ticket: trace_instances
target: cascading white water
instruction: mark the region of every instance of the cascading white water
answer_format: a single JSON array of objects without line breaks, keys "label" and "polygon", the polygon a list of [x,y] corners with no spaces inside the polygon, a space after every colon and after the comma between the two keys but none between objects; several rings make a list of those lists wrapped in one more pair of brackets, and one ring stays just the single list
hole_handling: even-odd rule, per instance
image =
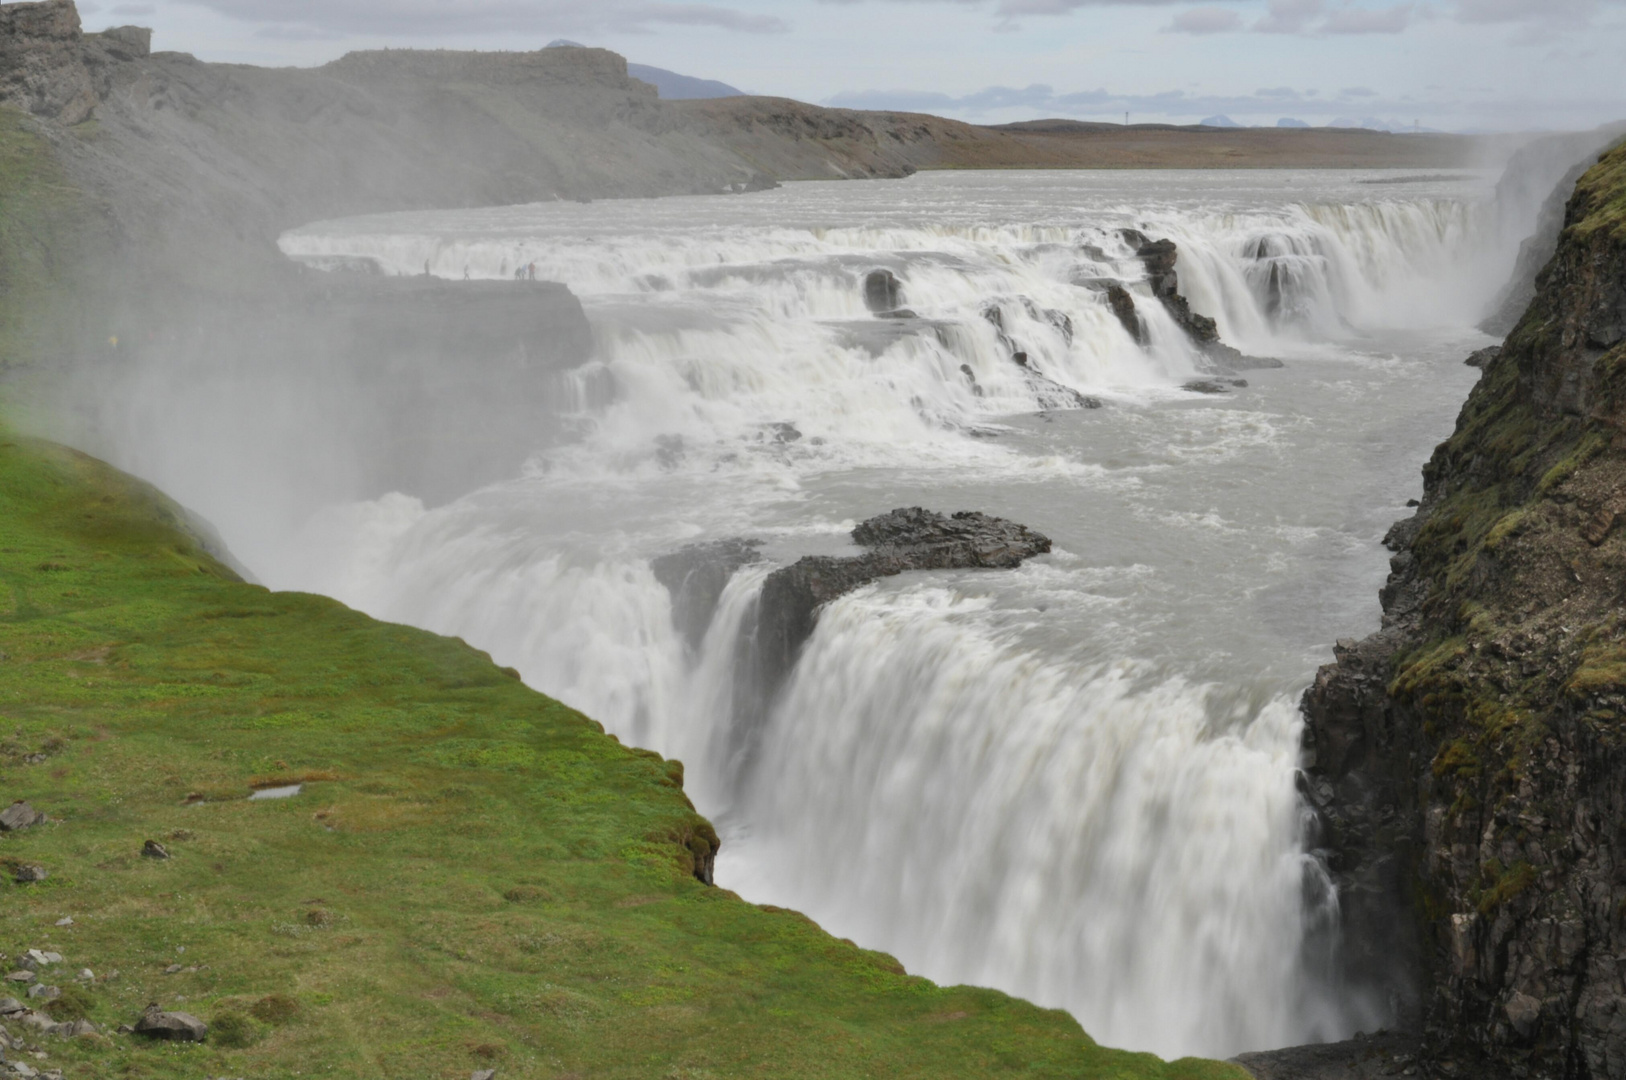
[{"label": "cascading white water", "polygon": [[[596,329],[597,359],[578,373],[578,437],[539,448],[527,475],[431,510],[406,495],[327,509],[281,536],[234,534],[231,498],[187,493],[270,585],[322,590],[381,616],[461,635],[626,738],[685,760],[691,795],[725,832],[719,879],[754,899],[789,905],[935,979],[989,984],[1071,1010],[1099,1041],[1171,1054],[1218,1055],[1342,1034],[1382,1018],[1305,963],[1305,942],[1331,900],[1305,842],[1294,785],[1300,691],[1333,637],[1372,623],[1385,557],[1376,543],[1473,376],[1457,360],[1480,340],[1468,329],[1512,260],[1481,231],[1483,179],[1363,185],[1347,174],[1045,174],[921,175],[904,184],[805,184],[758,196],[397,215],[309,226],[283,238],[286,251],[313,264],[365,255],[390,272],[505,277],[529,265],[580,294]],[[906,504],[999,513],[1052,535],[1058,551],[1015,572],[906,575],[830,604],[771,711],[742,720],[734,706],[736,645],[768,569],[805,553],[839,553],[855,520]],[[1181,384],[1211,367],[1149,291],[1124,228],[1177,242],[1182,293],[1242,352],[1287,359],[1222,399],[1183,392]],[[649,560],[695,540],[762,538],[764,561],[734,575],[698,648],[685,641]],[[915,318],[876,319],[863,306],[863,274],[891,269]],[[1135,295],[1148,344],[1141,346],[1108,307],[1103,281],[1122,280]]]}]

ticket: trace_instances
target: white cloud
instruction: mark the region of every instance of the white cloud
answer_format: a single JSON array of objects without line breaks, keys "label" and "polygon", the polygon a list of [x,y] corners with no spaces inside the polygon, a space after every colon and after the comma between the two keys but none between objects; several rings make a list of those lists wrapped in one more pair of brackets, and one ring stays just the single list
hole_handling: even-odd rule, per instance
[{"label": "white cloud", "polygon": [[1456,17],[1460,22],[1485,24],[1490,23],[1531,22],[1546,26],[1579,24],[1590,22],[1600,8],[1599,0],[1457,0]]},{"label": "white cloud", "polygon": [[1301,33],[1306,31],[1312,22],[1323,14],[1326,6],[1323,0],[1270,0],[1267,14],[1253,25],[1255,30],[1266,33]]},{"label": "white cloud", "polygon": [[1399,33],[1410,27],[1414,14],[1414,4],[1405,3],[1386,9],[1372,9],[1349,7],[1340,9],[1332,13],[1320,28],[1323,32],[1337,34]]},{"label": "white cloud", "polygon": [[1234,9],[1210,6],[1188,10],[1177,14],[1165,31],[1201,35],[1238,31],[1243,27],[1243,19]]},{"label": "white cloud", "polygon": [[238,19],[263,24],[278,34],[361,34],[377,36],[463,36],[497,33],[531,33],[539,36],[569,33],[638,33],[660,26],[704,26],[749,33],[775,33],[790,29],[784,19],[708,3],[671,2],[664,0],[504,0],[184,0],[189,3]]}]

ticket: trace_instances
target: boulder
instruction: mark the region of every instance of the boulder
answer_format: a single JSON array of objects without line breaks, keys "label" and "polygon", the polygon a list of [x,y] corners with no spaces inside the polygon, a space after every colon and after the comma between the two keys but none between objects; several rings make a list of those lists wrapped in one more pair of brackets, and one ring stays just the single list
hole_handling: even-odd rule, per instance
[{"label": "boulder", "polygon": [[1492,364],[1501,354],[1502,346],[1494,346],[1478,350],[1465,359],[1464,363],[1468,366],[1483,370]]},{"label": "boulder", "polygon": [[188,1013],[163,1011],[157,1003],[150,1003],[134,1027],[134,1032],[155,1039],[185,1042],[205,1042],[208,1028],[206,1024]]},{"label": "boulder", "polygon": [[19,884],[27,884],[45,881],[49,876],[45,868],[36,864],[25,864],[19,863],[12,866],[13,876],[14,881]]},{"label": "boulder", "polygon": [[57,1023],[45,1013],[32,1010],[26,1010],[12,1019],[26,1026],[31,1027],[45,1034],[49,1034],[55,1031]]},{"label": "boulder", "polygon": [[151,839],[145,841],[140,854],[144,857],[161,860],[166,860],[171,857],[166,847]]},{"label": "boulder", "polygon": [[26,1008],[19,1000],[13,997],[0,997],[0,1016],[10,1016],[24,1012]]},{"label": "boulder", "polygon": [[871,312],[879,314],[895,311],[902,305],[902,290],[900,281],[890,270],[878,269],[867,274],[864,283],[864,298],[866,306]]},{"label": "boulder", "polygon": [[32,970],[22,969],[18,969],[8,974],[5,978],[7,982],[24,985],[34,982],[37,977]]},{"label": "boulder", "polygon": [[35,811],[26,801],[18,800],[0,812],[0,832],[17,831],[44,823],[48,820],[45,814]]},{"label": "boulder", "polygon": [[1228,393],[1227,387],[1221,381],[1209,379],[1190,380],[1183,385],[1182,389],[1193,392],[1212,395]]}]

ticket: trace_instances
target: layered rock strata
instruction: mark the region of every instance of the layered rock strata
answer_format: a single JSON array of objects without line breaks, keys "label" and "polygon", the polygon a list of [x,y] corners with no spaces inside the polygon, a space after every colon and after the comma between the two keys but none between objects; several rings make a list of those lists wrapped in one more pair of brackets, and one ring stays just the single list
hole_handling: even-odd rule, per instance
[{"label": "layered rock strata", "polygon": [[1321,670],[1304,700],[1307,759],[1304,790],[1324,826],[1323,853],[1341,889],[1347,977],[1425,1035],[1426,1072],[1599,1080],[1626,1075],[1626,531],[1617,527],[1626,506],[1626,147],[1586,172],[1569,201],[1556,253],[1537,281],[1535,298],[1500,352],[1480,358],[1486,367],[1451,436],[1425,468],[1426,494],[1416,515],[1390,532],[1392,574],[1382,593],[1383,629],[1362,642],[1339,642],[1336,663]]}]

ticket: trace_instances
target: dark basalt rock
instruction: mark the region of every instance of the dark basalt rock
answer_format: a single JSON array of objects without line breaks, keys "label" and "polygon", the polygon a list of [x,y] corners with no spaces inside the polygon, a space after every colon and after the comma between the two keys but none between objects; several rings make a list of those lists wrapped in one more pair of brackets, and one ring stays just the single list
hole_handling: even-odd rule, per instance
[{"label": "dark basalt rock", "polygon": [[878,268],[867,275],[864,282],[864,298],[866,306],[873,313],[880,314],[894,311],[901,306],[903,295],[900,281],[892,271]]},{"label": "dark basalt rock", "polygon": [[1025,559],[1051,551],[1050,539],[1019,524],[974,512],[958,512],[950,517],[917,507],[897,510],[863,522],[853,530],[854,541],[871,550],[862,555],[845,557],[808,556],[769,575],[762,590],[755,646],[759,681],[765,687],[776,687],[793,664],[800,649],[812,632],[819,607],[874,580],[912,570],[984,568],[1009,569],[1020,565]]},{"label": "dark basalt rock", "polygon": [[[1153,241],[1137,230],[1125,229],[1119,232],[1143,264],[1151,291],[1185,333],[1219,369],[1239,370],[1280,368],[1284,365],[1278,359],[1251,357],[1220,341],[1215,320],[1192,311],[1186,298],[1180,293],[1177,269],[1178,247],[1173,241],[1166,239]],[[1149,339],[1144,322],[1137,311],[1133,295],[1119,282],[1095,278],[1075,279],[1073,283],[1105,292],[1110,309],[1138,344],[1146,345]]]},{"label": "dark basalt rock", "polygon": [[690,546],[652,560],[651,565],[657,580],[666,587],[672,598],[674,621],[689,648],[697,651],[703,641],[724,590],[735,573],[742,567],[760,560],[759,548],[762,541],[747,539],[725,539]]},{"label": "dark basalt rock", "polygon": [[1614,209],[1626,184],[1626,148],[1584,176],[1566,210],[1565,228],[1526,315],[1470,393],[1455,434],[1438,448],[1424,472],[1426,493],[1415,515],[1390,530],[1391,575],[1382,592],[1383,629],[1361,642],[1343,640],[1304,697],[1306,764],[1300,789],[1319,820],[1319,849],[1339,891],[1344,981],[1350,993],[1390,1005],[1394,1022],[1424,1034],[1418,1075],[1545,1077],[1588,1080],[1626,1076],[1626,988],[1618,958],[1626,952],[1626,750],[1620,737],[1626,690],[1620,597],[1626,594],[1626,533],[1616,527],[1626,510],[1626,352],[1597,344],[1626,313],[1626,234]]},{"label": "dark basalt rock", "polygon": [[1112,283],[1106,287],[1106,296],[1110,310],[1137,344],[1143,345],[1147,344],[1147,334],[1136,307],[1133,297],[1122,284]]},{"label": "dark basalt rock", "polygon": [[1179,282],[1176,266],[1178,254],[1177,244],[1170,240],[1164,239],[1139,246],[1136,251],[1146,270],[1148,280],[1154,295],[1186,333],[1197,343],[1206,345],[1218,342],[1217,324],[1214,319],[1192,312],[1188,302],[1179,292]]},{"label": "dark basalt rock", "polygon": [[[1024,370],[1027,383],[1042,410],[1057,409],[1089,409],[1102,407],[1099,400],[1088,397],[1042,373],[1026,351],[1018,348],[1006,328],[1004,313],[997,304],[990,304],[981,313],[984,319],[994,326],[1000,342],[1016,365]],[[1028,314],[1034,319],[1046,321],[1070,343],[1073,330],[1071,319],[1062,312],[1051,309],[1041,309],[1024,297],[1021,301]],[[972,377],[974,391],[981,393]],[[970,376],[969,370],[962,366],[962,372]]]}]

